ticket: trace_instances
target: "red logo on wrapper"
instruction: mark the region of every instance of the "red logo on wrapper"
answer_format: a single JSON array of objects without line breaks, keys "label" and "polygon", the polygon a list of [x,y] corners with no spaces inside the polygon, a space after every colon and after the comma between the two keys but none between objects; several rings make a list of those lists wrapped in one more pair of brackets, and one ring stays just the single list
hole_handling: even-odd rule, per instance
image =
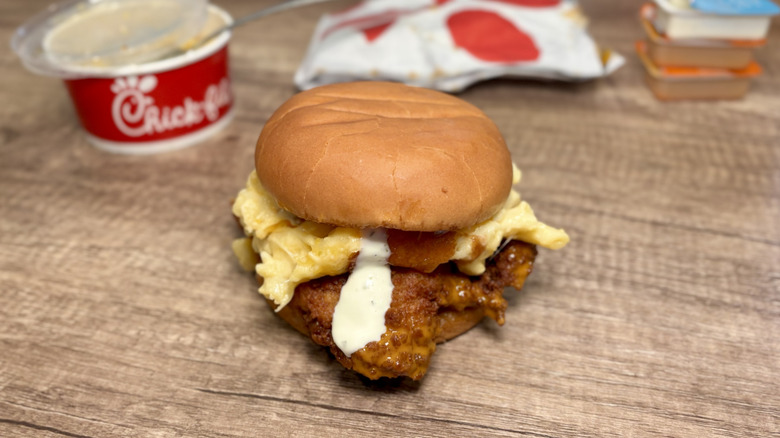
[{"label": "red logo on wrapper", "polygon": [[560,4],[560,0],[491,0],[517,6],[532,7],[540,8],[557,6]]},{"label": "red logo on wrapper", "polygon": [[540,53],[531,37],[517,28],[512,22],[494,12],[478,10],[464,10],[451,15],[446,21],[456,46],[465,49],[476,58],[485,61],[510,63],[515,62],[532,61],[539,58]]},{"label": "red logo on wrapper", "polygon": [[140,145],[171,139],[193,133],[217,122],[228,114],[233,104],[228,67],[228,54],[226,46],[198,62],[169,70],[115,78],[90,78],[64,81],[71,95],[83,127],[89,134],[102,140],[119,143],[136,143]]}]

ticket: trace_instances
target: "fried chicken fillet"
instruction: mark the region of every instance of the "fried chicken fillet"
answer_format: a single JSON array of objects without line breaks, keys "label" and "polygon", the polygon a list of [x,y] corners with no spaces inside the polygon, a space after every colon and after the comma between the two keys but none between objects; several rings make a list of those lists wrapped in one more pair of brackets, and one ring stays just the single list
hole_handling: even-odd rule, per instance
[{"label": "fried chicken fillet", "polygon": [[504,288],[510,286],[519,290],[532,269],[537,252],[535,246],[520,241],[511,241],[488,261],[485,274],[475,277],[468,277],[461,274],[453,264],[443,264],[428,274],[409,268],[392,268],[393,295],[390,307],[385,315],[386,331],[379,341],[369,343],[349,358],[334,344],[331,332],[333,312],[338,301],[341,288],[347,279],[347,274],[317,279],[298,286],[292,300],[278,314],[300,332],[310,337],[315,343],[329,348],[334,357],[344,366],[370,378],[407,376],[415,380],[422,378],[426,372],[437,344],[446,341],[471,328],[486,316],[503,325],[507,302],[503,295]]}]

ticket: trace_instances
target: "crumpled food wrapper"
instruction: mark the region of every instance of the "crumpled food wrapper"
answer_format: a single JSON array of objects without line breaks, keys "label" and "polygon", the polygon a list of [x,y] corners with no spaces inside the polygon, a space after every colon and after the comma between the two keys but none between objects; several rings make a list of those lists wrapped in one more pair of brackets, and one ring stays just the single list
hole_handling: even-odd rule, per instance
[{"label": "crumpled food wrapper", "polygon": [[586,30],[586,19],[574,0],[367,0],[349,9],[325,15],[318,22],[307,53],[295,76],[295,84],[303,90],[330,83],[360,80],[389,80],[456,93],[478,81],[504,76],[577,81],[592,79],[610,74],[625,62],[617,53],[599,49]]}]

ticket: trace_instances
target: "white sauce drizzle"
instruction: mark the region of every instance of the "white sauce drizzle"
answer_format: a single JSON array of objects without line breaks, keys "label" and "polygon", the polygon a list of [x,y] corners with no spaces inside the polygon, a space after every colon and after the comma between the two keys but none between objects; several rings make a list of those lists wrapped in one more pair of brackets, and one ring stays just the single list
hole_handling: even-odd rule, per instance
[{"label": "white sauce drizzle", "polygon": [[354,269],[341,290],[339,300],[335,308],[332,323],[332,336],[336,345],[348,357],[371,341],[378,341],[385,332],[385,314],[391,303],[393,287],[390,268],[387,261],[390,255],[390,249],[387,243],[387,232],[383,229],[369,229],[362,232],[360,252],[357,257]]}]

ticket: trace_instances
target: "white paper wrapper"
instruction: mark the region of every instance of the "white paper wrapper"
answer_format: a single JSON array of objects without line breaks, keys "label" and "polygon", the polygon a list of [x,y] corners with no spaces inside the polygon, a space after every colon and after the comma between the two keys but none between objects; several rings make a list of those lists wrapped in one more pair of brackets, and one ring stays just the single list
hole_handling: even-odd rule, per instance
[{"label": "white paper wrapper", "polygon": [[575,0],[366,0],[347,10],[325,15],[318,22],[307,53],[295,76],[295,84],[303,90],[330,83],[360,80],[389,80],[456,93],[478,81],[504,76],[579,81],[601,77],[611,73],[624,63],[624,59],[615,53],[604,56],[586,30],[586,21]]}]

